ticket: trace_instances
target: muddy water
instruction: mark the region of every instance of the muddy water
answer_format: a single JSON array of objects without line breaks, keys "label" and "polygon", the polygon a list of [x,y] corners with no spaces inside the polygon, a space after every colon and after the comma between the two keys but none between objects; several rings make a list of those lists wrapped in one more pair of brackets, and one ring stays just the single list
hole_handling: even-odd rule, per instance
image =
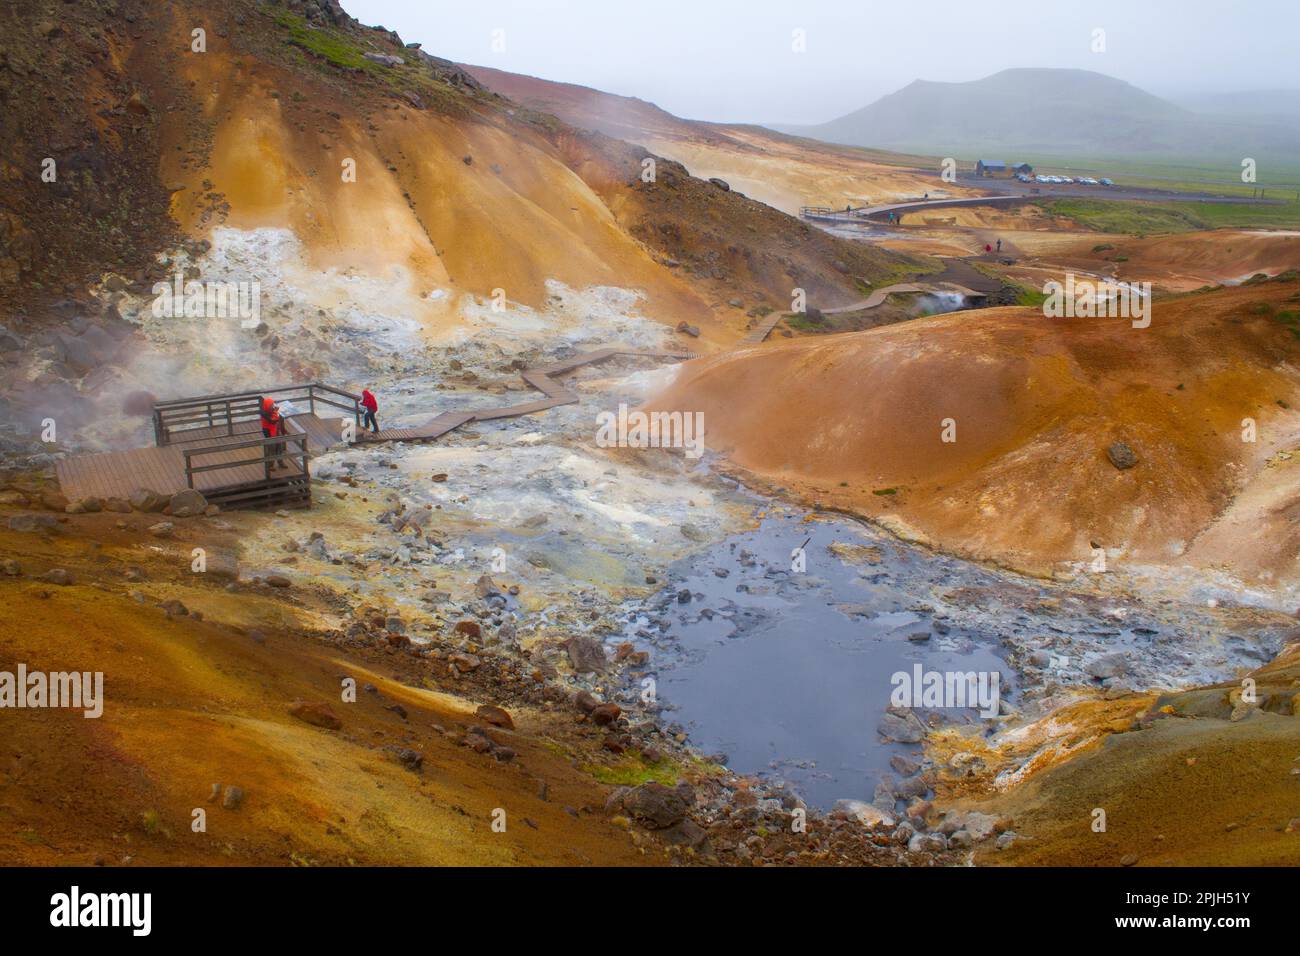
[{"label": "muddy water", "polygon": [[[723,751],[733,771],[774,775],[790,782],[810,804],[828,806],[840,797],[870,798],[894,755],[917,754],[918,745],[884,741],[875,730],[890,701],[892,674],[915,670],[998,672],[1004,697],[1015,693],[1011,673],[995,635],[945,622],[921,599],[927,588],[955,582],[956,566],[867,535],[854,523],[837,520],[804,521],[788,513],[763,519],[758,529],[737,536],[672,567],[671,599],[654,617],[642,616],[632,628],[658,645],[657,693],[667,702],[671,716],[688,727],[696,746],[709,753]],[[829,548],[836,543],[880,549],[878,563],[857,564],[836,556]],[[955,708],[946,718],[975,725],[982,720],[973,708]],[[798,570],[796,550],[802,546],[805,570]]]},{"label": "muddy water", "polygon": [[[1209,608],[1164,604],[1154,608],[997,572],[918,548],[835,515],[808,521],[801,512],[775,511],[762,516],[757,527],[679,561],[669,569],[670,587],[631,615],[624,637],[650,650],[664,719],[681,725],[702,753],[723,753],[731,770],[787,783],[813,806],[828,807],[839,797],[871,801],[881,781],[909,774],[920,745],[885,739],[877,729],[891,701],[894,674],[923,671],[999,674],[1002,717],[990,718],[969,707],[919,707],[915,711],[928,726],[960,724],[971,734],[992,735],[1010,716],[1036,716],[1048,691],[1073,686],[1124,693],[1131,687],[1170,687],[1220,679],[1242,663],[1256,666],[1280,644],[1281,629],[1232,627]],[[1112,674],[1098,663],[1119,654],[1125,661],[1122,674]],[[792,569],[792,550],[804,546],[806,570]]]}]

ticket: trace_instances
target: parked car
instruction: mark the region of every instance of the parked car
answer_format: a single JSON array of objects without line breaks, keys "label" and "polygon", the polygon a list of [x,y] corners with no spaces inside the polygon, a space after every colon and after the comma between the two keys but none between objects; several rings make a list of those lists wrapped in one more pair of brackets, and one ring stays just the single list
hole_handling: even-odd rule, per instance
[{"label": "parked car", "polygon": [[1061,182],[1068,184],[1072,184],[1076,181],[1072,177],[1066,176],[1062,176],[1064,177],[1060,177]]},{"label": "parked car", "polygon": [[1046,184],[1050,181],[1048,177],[1044,175],[1040,174],[1035,176],[1035,181],[1040,184]]},{"label": "parked car", "polygon": [[1114,182],[1108,178],[1102,178],[1099,182],[1100,185],[1107,186],[1115,186]]}]

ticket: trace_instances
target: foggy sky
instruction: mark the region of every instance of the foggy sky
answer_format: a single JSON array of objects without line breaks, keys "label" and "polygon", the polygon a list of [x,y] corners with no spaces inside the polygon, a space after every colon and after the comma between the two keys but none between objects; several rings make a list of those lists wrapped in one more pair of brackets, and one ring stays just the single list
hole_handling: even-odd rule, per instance
[{"label": "foggy sky", "polygon": [[[1160,96],[1299,87],[1300,0],[1043,0],[1012,3],[941,0],[458,0],[341,0],[345,9],[363,23],[397,30],[406,42],[420,41],[427,52],[458,61],[577,84],[648,100],[679,116],[713,121],[819,123],[850,112],[917,79],[965,82],[1011,67],[1069,67],[1095,70],[1130,82]],[[791,52],[792,30],[805,30],[807,53]],[[1092,53],[1093,29],[1105,29],[1106,52]],[[492,30],[505,30],[505,52],[492,51]]]}]

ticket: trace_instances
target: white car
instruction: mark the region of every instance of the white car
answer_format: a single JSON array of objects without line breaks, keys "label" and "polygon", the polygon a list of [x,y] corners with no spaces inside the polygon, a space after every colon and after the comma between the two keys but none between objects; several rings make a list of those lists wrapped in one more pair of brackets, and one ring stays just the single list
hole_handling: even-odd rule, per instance
[{"label": "white car", "polygon": [[1044,175],[1039,174],[1035,176],[1035,181],[1040,184],[1046,184],[1050,182],[1050,178]]}]

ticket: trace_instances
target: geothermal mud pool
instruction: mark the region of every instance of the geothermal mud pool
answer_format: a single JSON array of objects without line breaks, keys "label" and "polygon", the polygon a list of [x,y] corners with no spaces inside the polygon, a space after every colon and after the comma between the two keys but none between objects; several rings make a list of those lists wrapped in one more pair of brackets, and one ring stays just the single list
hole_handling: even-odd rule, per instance
[{"label": "geothermal mud pool", "polygon": [[[809,515],[766,503],[758,526],[675,563],[669,571],[670,586],[632,613],[625,636],[652,650],[657,695],[700,750],[725,754],[729,768],[793,787],[811,804],[828,809],[839,798],[870,800],[891,811],[897,796],[921,796],[898,788],[894,774],[909,778],[923,765],[918,724],[890,703],[894,674],[922,672],[998,673],[999,716],[987,717],[971,707],[916,708],[925,726],[961,725],[971,734],[992,735],[1020,717],[1033,719],[1078,691],[1116,695],[1149,688],[1172,688],[1223,679],[1241,665],[1257,666],[1278,651],[1286,622],[1233,626],[1213,609],[1167,601],[1150,608],[1118,595],[1065,588],[988,569],[910,545],[836,515]],[[792,570],[792,551],[805,543],[806,570]]]}]

